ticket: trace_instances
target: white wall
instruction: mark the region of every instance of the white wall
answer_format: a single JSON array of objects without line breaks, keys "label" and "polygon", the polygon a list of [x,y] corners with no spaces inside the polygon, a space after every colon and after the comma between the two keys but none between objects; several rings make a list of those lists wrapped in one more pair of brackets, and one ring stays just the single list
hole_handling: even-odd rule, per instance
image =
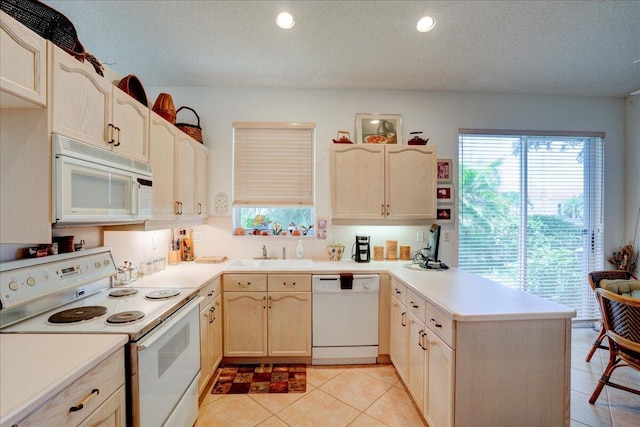
[{"label": "white wall", "polygon": [[640,245],[640,226],[636,232],[636,226],[640,212],[640,95],[627,97],[626,104],[626,153],[625,160],[626,182],[626,226],[624,236],[627,241],[636,241],[636,250],[638,250]]},{"label": "white wall", "polygon": [[[621,98],[555,97],[410,91],[356,90],[303,90],[193,87],[147,88],[151,103],[161,91],[170,93],[177,108],[185,104],[194,108],[200,116],[206,145],[210,148],[210,193],[209,214],[213,215],[213,196],[220,192],[227,193],[231,202],[232,142],[232,121],[303,121],[316,123],[317,158],[316,191],[318,218],[328,218],[330,213],[330,196],[329,147],[339,128],[349,130],[355,137],[355,113],[378,113],[401,114],[403,118],[403,140],[407,140],[410,131],[424,131],[424,136],[430,138],[429,144],[437,145],[439,157],[453,158],[454,178],[456,170],[458,128],[567,131],[602,131],[606,132],[605,177],[607,191],[605,195],[605,254],[616,248],[623,239],[625,214],[620,207],[625,205],[625,194],[616,183],[624,183],[625,143],[625,100]],[[259,256],[261,244],[266,244],[271,254],[279,256],[281,246],[286,245],[290,254],[294,254],[295,242],[274,237],[255,238],[231,236],[231,227],[229,218],[213,217],[203,231],[202,255]],[[330,226],[327,241],[305,241],[307,257],[324,258],[325,245],[332,241],[339,241],[350,247],[357,230],[371,234],[373,244],[383,244],[386,239],[398,240],[398,244],[408,244],[417,249],[416,232],[428,227],[368,227]],[[455,266],[457,257],[457,226],[453,224],[442,227],[451,232],[451,241],[442,243],[441,258]],[[182,111],[177,121],[193,122],[188,112]]]}]

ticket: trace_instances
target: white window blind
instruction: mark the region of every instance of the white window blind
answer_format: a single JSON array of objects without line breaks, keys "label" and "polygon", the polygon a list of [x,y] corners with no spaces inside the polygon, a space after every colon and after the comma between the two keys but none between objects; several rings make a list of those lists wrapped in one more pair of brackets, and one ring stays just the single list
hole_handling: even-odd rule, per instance
[{"label": "white window blind", "polygon": [[246,206],[314,206],[314,155],[315,123],[263,123],[235,122],[234,127],[234,160],[233,205],[237,207]]},{"label": "white window blind", "polygon": [[503,134],[461,130],[459,138],[459,200],[460,212],[459,267],[577,310],[579,321],[599,318],[595,298],[587,282],[587,272],[603,269],[602,211],[603,207],[603,135],[577,135]]}]

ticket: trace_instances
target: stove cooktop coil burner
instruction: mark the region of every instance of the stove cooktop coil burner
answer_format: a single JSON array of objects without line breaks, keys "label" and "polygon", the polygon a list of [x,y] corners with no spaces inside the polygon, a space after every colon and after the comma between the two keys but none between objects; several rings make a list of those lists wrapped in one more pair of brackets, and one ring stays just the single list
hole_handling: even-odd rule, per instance
[{"label": "stove cooktop coil burner", "polygon": [[137,321],[141,319],[145,316],[145,313],[140,311],[126,311],[117,313],[110,316],[105,320],[109,324],[128,324]]},{"label": "stove cooktop coil burner", "polygon": [[53,324],[67,324],[81,322],[102,316],[107,312],[107,308],[103,306],[85,306],[83,307],[78,307],[65,310],[55,313],[48,318],[47,322]]},{"label": "stove cooktop coil burner", "polygon": [[128,289],[123,289],[115,290],[109,293],[108,296],[114,298],[121,298],[134,295],[140,292],[136,289],[130,288],[126,288]]},{"label": "stove cooktop coil burner", "polygon": [[177,290],[173,289],[169,289],[165,290],[159,290],[151,292],[145,295],[145,298],[151,300],[162,300],[172,298],[177,296],[181,293]]}]

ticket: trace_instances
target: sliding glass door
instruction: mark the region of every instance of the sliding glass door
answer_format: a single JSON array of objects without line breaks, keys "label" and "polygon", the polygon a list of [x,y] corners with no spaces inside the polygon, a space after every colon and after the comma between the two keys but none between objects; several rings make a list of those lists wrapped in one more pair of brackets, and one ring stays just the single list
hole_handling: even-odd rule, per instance
[{"label": "sliding glass door", "polygon": [[466,131],[459,135],[459,222],[460,226],[459,249],[459,267],[544,298],[577,309],[579,319],[594,319],[599,317],[594,298],[587,281],[587,272],[602,269],[603,257],[602,220],[602,197],[603,141],[602,136],[584,136],[484,133],[480,131]]}]

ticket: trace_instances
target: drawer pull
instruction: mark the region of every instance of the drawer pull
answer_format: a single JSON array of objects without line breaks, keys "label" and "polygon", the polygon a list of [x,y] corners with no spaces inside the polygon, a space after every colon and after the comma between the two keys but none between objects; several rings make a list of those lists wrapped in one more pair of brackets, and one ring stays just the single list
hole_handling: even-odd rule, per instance
[{"label": "drawer pull", "polygon": [[410,305],[414,308],[416,308],[416,309],[420,307],[417,305],[412,301],[410,301]]},{"label": "drawer pull", "polygon": [[82,402],[75,406],[73,406],[68,410],[71,412],[76,412],[82,410],[87,402],[95,396],[99,395],[100,391],[97,388],[92,390],[90,395],[85,398]]},{"label": "drawer pull", "polygon": [[395,289],[396,294],[401,294],[401,291],[396,288]]},{"label": "drawer pull", "polygon": [[404,328],[405,327],[407,326],[405,322],[406,322],[406,312],[403,312],[401,315],[401,324]]},{"label": "drawer pull", "polygon": [[296,282],[283,282],[284,287],[285,286],[289,285],[294,286],[296,285]]},{"label": "drawer pull", "polygon": [[244,285],[248,286],[251,285],[251,282],[238,282],[239,287],[240,286]]},{"label": "drawer pull", "polygon": [[439,328],[442,327],[442,324],[438,322],[433,318],[431,318],[430,320],[430,324],[431,323],[437,327]]}]

